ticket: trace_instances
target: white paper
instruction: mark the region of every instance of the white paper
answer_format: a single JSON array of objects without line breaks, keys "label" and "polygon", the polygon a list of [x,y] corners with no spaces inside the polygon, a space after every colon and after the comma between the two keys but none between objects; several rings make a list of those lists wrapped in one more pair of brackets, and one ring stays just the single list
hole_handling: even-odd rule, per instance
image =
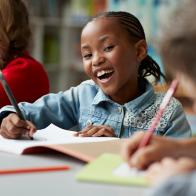
[{"label": "white paper", "polygon": [[113,170],[113,174],[117,176],[126,177],[135,177],[144,176],[145,172],[137,169],[135,168],[130,168],[127,163],[122,163],[122,164]]},{"label": "white paper", "polygon": [[11,153],[21,154],[25,148],[30,147],[45,145],[58,144],[80,143],[97,142],[113,140],[117,139],[119,138],[109,137],[77,137],[73,135],[75,132],[67,130],[62,129],[58,127],[53,124],[50,124],[47,128],[40,130],[39,130],[35,133],[33,137],[35,139],[31,140],[18,140],[6,139],[1,136],[0,137],[0,151],[13,152]]}]

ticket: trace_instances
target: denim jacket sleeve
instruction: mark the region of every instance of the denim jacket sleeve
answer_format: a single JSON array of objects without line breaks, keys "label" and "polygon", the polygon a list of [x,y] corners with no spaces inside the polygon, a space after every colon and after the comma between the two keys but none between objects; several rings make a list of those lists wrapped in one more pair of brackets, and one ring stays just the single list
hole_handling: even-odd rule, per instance
[{"label": "denim jacket sleeve", "polygon": [[179,138],[190,138],[192,134],[191,133],[191,129],[189,125],[184,112],[183,109],[182,105],[178,102],[177,106],[174,110],[169,122],[170,122],[168,127],[163,135],[168,136]]},{"label": "denim jacket sleeve", "polygon": [[[79,85],[75,87],[72,87],[68,90],[64,92],[60,92],[56,94],[49,94],[42,97],[35,102],[31,103],[23,102],[19,103],[19,106],[24,115],[26,119],[34,123],[38,130],[47,127],[51,123],[64,129],[70,129],[78,126],[82,108],[90,108],[92,104],[92,101],[97,93],[98,89],[95,83],[89,80],[83,82]],[[0,117],[8,111],[14,112],[14,108],[11,106],[6,106],[0,109]]]},{"label": "denim jacket sleeve", "polygon": [[[26,119],[31,121],[32,122],[36,125],[37,129],[41,129],[46,127],[47,126],[51,123],[55,124],[60,127],[66,129],[68,129],[72,127],[76,124],[77,124],[78,114],[79,103],[78,98],[78,87],[74,87],[64,92],[60,92],[56,94],[49,94],[42,97],[36,101],[37,102],[31,103],[23,102],[19,103],[19,106],[24,115]],[[2,108],[0,112],[2,113],[6,111],[14,111],[13,107],[11,106],[6,106]]]}]

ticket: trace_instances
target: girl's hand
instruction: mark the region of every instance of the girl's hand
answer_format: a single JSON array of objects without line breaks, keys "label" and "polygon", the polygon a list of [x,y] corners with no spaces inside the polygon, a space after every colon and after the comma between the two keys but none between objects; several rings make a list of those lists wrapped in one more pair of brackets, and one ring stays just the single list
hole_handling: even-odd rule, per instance
[{"label": "girl's hand", "polygon": [[138,132],[125,142],[122,148],[122,156],[127,163],[132,167],[135,167],[139,169],[144,169],[154,162],[159,161],[166,156],[177,157],[178,157],[178,152],[180,153],[182,148],[181,144],[178,140],[164,137],[162,136],[155,136],[153,135],[149,144],[145,147],[138,149],[138,147],[145,134],[145,132]]},{"label": "girl's hand", "polygon": [[29,121],[24,121],[20,119],[16,113],[12,113],[7,116],[7,117],[3,119],[1,124],[0,133],[3,137],[10,139],[19,139],[23,137],[32,137],[33,135],[36,131],[36,127]]},{"label": "girl's hand", "polygon": [[163,181],[172,176],[189,172],[195,169],[196,169],[196,161],[192,159],[183,157],[177,160],[170,158],[164,158],[161,162],[152,164],[148,169],[146,172],[145,176],[150,183],[152,184],[156,184]]},{"label": "girl's hand", "polygon": [[95,137],[104,136],[111,137],[115,137],[114,131],[110,126],[104,125],[97,125],[99,126],[92,125],[88,125],[88,126],[84,128],[84,129],[79,132],[76,133],[75,136],[86,137],[91,137],[89,136]]}]

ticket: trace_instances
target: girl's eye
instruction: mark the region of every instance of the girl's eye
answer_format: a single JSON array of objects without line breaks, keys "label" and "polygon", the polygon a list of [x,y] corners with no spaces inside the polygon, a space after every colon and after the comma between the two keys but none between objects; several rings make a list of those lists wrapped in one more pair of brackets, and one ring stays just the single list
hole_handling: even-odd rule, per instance
[{"label": "girl's eye", "polygon": [[87,54],[83,55],[83,59],[90,59],[92,55],[93,54],[88,53],[90,54]]},{"label": "girl's eye", "polygon": [[109,46],[105,48],[104,49],[105,52],[109,52],[113,50],[112,49],[115,47],[112,45],[110,46]]}]

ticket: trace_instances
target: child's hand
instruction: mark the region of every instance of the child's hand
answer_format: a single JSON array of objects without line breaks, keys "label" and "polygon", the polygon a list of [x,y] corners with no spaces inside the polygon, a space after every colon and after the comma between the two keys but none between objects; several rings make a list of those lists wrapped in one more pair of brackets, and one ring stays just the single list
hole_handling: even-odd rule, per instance
[{"label": "child's hand", "polygon": [[91,137],[89,136],[95,137],[104,136],[111,137],[115,137],[114,131],[110,126],[104,125],[97,125],[99,126],[92,125],[88,125],[88,126],[84,128],[84,129],[79,132],[76,133],[75,136],[86,137]]},{"label": "child's hand", "polygon": [[0,133],[3,137],[10,139],[19,139],[24,136],[32,137],[36,130],[36,127],[29,121],[24,121],[19,118],[17,114],[13,113],[11,114],[10,114],[5,118],[3,120],[1,124]]},{"label": "child's hand", "polygon": [[161,162],[152,164],[147,171],[145,175],[145,176],[150,183],[152,184],[156,184],[167,179],[169,177],[179,174],[181,174],[189,172],[195,169],[196,169],[196,161],[192,159],[183,157],[177,160],[175,160],[171,158],[164,158]]},{"label": "child's hand", "polygon": [[129,139],[125,143],[122,148],[122,155],[124,159],[131,167],[135,167],[139,169],[143,169],[147,167],[152,163],[158,161],[160,161],[163,157],[168,156],[174,157],[178,157],[178,151],[180,154],[181,146],[181,145],[179,141],[175,139],[168,138],[161,136],[155,136],[153,135],[151,139],[150,144],[145,147],[138,149],[137,149],[139,145],[145,134],[145,132],[138,132],[135,134]]}]

